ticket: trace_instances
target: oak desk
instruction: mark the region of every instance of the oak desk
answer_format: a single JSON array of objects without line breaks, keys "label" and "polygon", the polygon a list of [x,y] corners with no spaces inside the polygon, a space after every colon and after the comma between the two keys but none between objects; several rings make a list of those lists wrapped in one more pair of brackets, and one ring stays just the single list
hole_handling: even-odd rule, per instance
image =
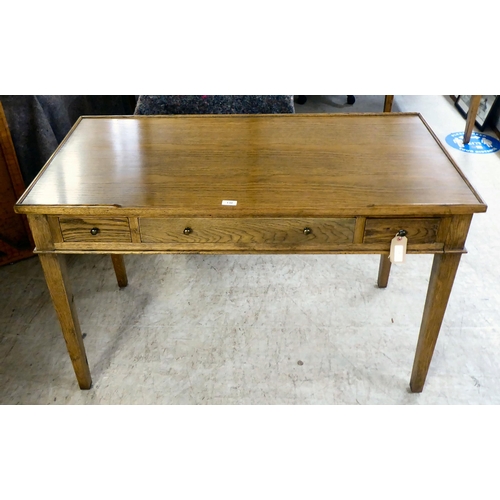
[{"label": "oak desk", "polygon": [[419,114],[385,114],[143,116],[139,117],[81,117],[16,205],[17,212],[28,215],[39,255],[80,388],[90,389],[91,377],[70,286],[64,266],[64,254],[111,253],[120,287],[128,284],[121,253],[381,253],[378,285],[386,287],[391,266],[388,257],[391,241],[399,230],[407,231],[409,253],[435,253],[410,384],[412,392],[422,391],[473,214],[487,211],[485,205]]}]

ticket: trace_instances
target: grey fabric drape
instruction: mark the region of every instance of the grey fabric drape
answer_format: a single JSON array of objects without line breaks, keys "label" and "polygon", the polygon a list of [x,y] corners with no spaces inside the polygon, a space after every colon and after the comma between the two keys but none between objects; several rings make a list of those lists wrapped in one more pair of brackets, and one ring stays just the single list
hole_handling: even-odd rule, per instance
[{"label": "grey fabric drape", "polygon": [[63,95],[22,95],[10,96],[0,95],[0,101],[3,107],[18,159],[22,175],[26,185],[30,184],[76,121],[82,115],[132,115],[136,106],[133,96]]}]

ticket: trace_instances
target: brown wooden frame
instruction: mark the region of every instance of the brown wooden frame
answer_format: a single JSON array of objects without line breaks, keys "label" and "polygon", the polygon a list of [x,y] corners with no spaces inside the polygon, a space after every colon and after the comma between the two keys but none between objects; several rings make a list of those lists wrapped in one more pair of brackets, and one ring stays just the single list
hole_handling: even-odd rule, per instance
[{"label": "brown wooden frame", "polygon": [[[65,254],[111,254],[119,285],[126,286],[127,280],[122,254],[181,253],[231,254],[236,253],[372,253],[381,255],[378,286],[387,287],[390,269],[387,256],[394,233],[404,229],[408,235],[408,254],[435,254],[410,383],[412,392],[422,391],[461,257],[473,214],[486,211],[487,207],[422,117],[416,113],[384,113],[357,115],[308,115],[129,117],[81,118],[16,205],[16,210],[27,215],[80,388],[90,389],[92,381],[64,263]],[[68,185],[72,162],[87,171],[75,188]],[[238,193],[239,206],[223,207],[219,201]],[[360,130],[365,150],[359,150],[356,131]],[[116,172],[128,172],[122,180]],[[54,179],[58,178],[58,189],[54,188]],[[418,150],[411,145],[418,139]],[[51,189],[43,189],[50,180]]]},{"label": "brown wooden frame", "polygon": [[[0,265],[12,263],[25,258],[32,257],[34,245],[26,215],[16,215],[13,208],[15,202],[22,194],[26,188],[22,176],[7,122],[1,102],[0,103],[0,159],[1,179],[8,185],[1,185],[5,198],[0,200],[1,208],[8,213],[6,219],[0,221]],[[17,234],[16,241],[12,241],[2,235],[2,225],[4,224],[15,225]]]}]

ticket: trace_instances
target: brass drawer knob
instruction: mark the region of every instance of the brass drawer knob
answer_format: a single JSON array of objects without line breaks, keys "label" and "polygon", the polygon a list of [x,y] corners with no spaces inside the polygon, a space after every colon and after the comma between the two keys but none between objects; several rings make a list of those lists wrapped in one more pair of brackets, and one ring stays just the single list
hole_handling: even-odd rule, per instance
[{"label": "brass drawer knob", "polygon": [[100,231],[99,228],[95,227],[91,229],[90,232],[93,236],[97,235]]},{"label": "brass drawer knob", "polygon": [[186,235],[188,235],[192,233],[192,229],[190,227],[186,227],[183,232]]},{"label": "brass drawer knob", "polygon": [[309,228],[307,227],[303,229],[303,231],[304,235],[308,235],[312,233],[312,230]]}]

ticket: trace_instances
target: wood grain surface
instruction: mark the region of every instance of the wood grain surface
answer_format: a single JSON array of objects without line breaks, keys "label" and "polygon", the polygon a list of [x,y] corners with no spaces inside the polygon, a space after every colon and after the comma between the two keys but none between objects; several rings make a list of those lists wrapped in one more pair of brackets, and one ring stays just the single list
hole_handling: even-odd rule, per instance
[{"label": "wood grain surface", "polygon": [[[117,117],[82,117],[16,205],[17,211],[28,215],[41,261],[80,387],[87,390],[92,383],[63,257],[57,253],[110,253],[119,286],[128,284],[122,253],[388,253],[390,241],[401,228],[408,232],[408,253],[435,253],[410,385],[412,392],[422,391],[473,214],[488,209],[419,114],[384,114],[366,115],[233,115]],[[385,254],[381,257],[377,285],[387,287],[391,266]],[[234,202],[224,206],[223,200]]]},{"label": "wood grain surface", "polygon": [[387,219],[366,219],[364,242],[368,243],[385,242],[389,244],[399,230],[406,230],[409,245],[420,243],[431,243],[437,241],[437,233],[440,222],[439,218],[429,218],[403,219],[393,218]]},{"label": "wood grain surface", "polygon": [[[368,215],[422,215],[484,212],[487,208],[418,114],[385,113],[369,115],[239,115],[108,117],[83,117],[17,205],[17,211],[25,213],[80,214],[114,216],[135,216],[142,214],[187,217],[326,217]],[[237,206],[222,206],[222,200],[237,200]]]},{"label": "wood grain surface", "polygon": [[273,219],[261,218],[239,219],[211,219],[203,218],[181,219],[174,218],[168,219],[154,219],[142,218],[140,222],[141,240],[146,243],[166,243],[187,245],[202,243],[224,244],[230,247],[250,247],[264,245],[268,245],[272,248],[299,246],[316,246],[324,244],[334,245],[344,243],[352,243],[355,223],[355,219]]},{"label": "wood grain surface", "polygon": [[[63,241],[68,242],[74,241],[79,242],[131,242],[131,236],[128,218],[69,218],[61,217],[59,220]],[[96,234],[91,233],[94,230]]]}]

